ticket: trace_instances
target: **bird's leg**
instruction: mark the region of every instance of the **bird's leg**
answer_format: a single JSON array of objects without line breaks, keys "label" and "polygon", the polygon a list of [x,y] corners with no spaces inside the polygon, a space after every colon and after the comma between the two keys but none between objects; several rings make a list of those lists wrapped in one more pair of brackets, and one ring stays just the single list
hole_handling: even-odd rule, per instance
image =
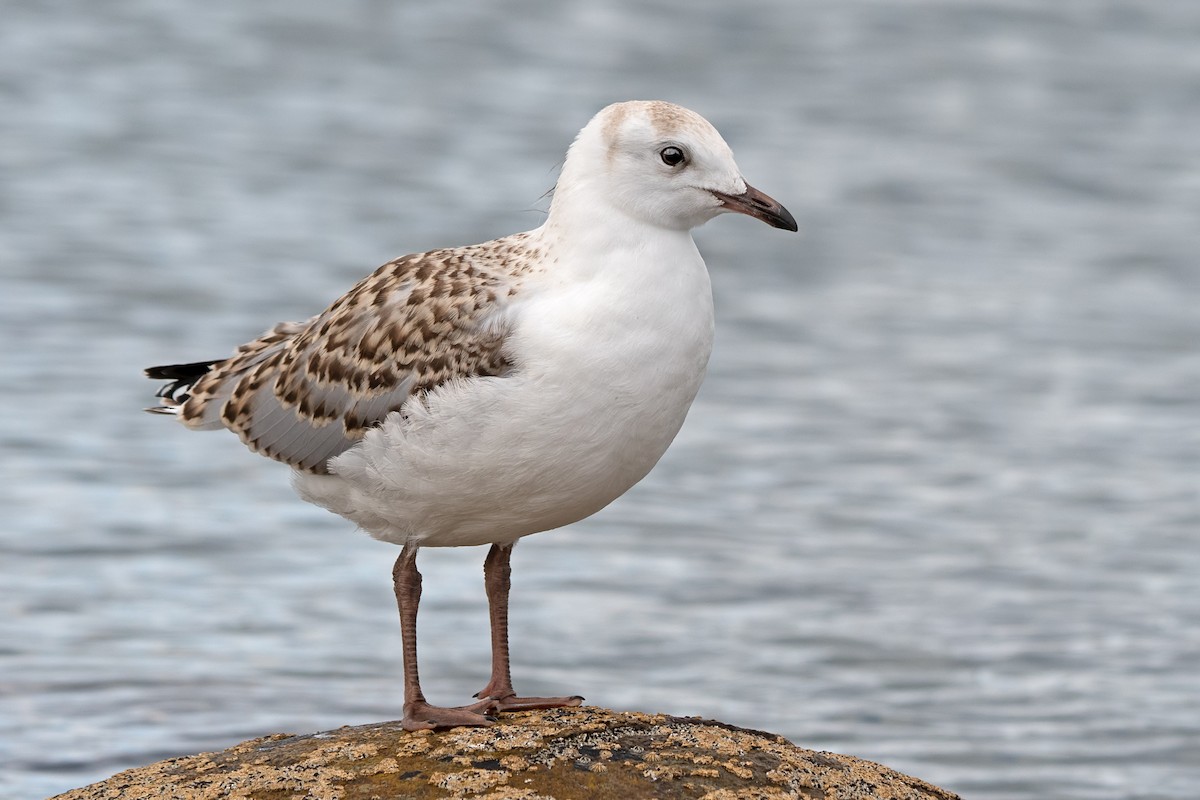
[{"label": "bird's leg", "polygon": [[489,699],[467,706],[452,708],[435,707],[427,703],[419,684],[416,639],[416,622],[421,592],[421,576],[416,566],[416,555],[419,547],[405,544],[393,570],[394,589],[401,621],[404,675],[404,710],[403,727],[407,730],[415,730],[464,726],[486,726],[493,723],[484,713],[496,710],[498,705]]},{"label": "bird's leg", "polygon": [[524,710],[579,706],[583,700],[581,696],[561,697],[520,697],[515,694],[511,682],[508,637],[508,608],[511,570],[510,561],[513,544],[493,544],[484,562],[485,589],[488,597],[492,645],[492,671],[489,684],[474,696],[494,701],[499,711],[514,710]]}]

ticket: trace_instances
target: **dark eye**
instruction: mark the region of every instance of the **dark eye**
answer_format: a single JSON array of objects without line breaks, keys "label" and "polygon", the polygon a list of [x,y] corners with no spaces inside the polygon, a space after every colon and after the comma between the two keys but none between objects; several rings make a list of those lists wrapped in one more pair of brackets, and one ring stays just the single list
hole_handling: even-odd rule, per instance
[{"label": "dark eye", "polygon": [[673,167],[678,165],[684,162],[686,158],[685,154],[682,149],[676,146],[666,146],[660,152],[660,157],[664,164]]}]

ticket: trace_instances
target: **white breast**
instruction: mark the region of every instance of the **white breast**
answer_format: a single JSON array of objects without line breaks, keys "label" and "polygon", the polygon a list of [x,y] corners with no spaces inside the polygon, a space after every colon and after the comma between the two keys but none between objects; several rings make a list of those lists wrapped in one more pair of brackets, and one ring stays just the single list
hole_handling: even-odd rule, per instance
[{"label": "white breast", "polygon": [[680,428],[703,377],[713,339],[713,312],[708,273],[688,234],[664,231],[659,235],[640,238],[636,249],[613,246],[599,259],[579,260],[574,253],[550,246],[548,256],[559,261],[528,282],[513,310],[513,374],[446,385],[431,393],[424,407],[406,408],[406,419],[395,413],[354,448],[330,462],[334,475],[295,474],[294,485],[304,498],[351,519],[375,537],[398,543],[415,541],[425,546],[458,546],[507,541],[574,522],[603,508],[639,481],[661,457]]}]

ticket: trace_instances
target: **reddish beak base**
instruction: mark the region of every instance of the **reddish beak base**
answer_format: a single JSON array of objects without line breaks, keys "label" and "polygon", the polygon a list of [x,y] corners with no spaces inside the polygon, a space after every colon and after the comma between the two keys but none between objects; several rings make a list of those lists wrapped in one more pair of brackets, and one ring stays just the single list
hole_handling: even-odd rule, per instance
[{"label": "reddish beak base", "polygon": [[798,230],[798,226],[793,216],[777,201],[747,183],[745,192],[736,196],[714,191],[711,193],[720,201],[723,206],[731,211],[745,214],[765,222],[773,227],[794,232]]}]

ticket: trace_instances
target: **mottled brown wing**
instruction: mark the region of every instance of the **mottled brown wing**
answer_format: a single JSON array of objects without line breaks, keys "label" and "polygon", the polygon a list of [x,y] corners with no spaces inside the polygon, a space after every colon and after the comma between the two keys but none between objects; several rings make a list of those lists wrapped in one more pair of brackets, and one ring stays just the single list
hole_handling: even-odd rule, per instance
[{"label": "mottled brown wing", "polygon": [[450,379],[503,374],[508,366],[503,347],[508,331],[505,310],[517,284],[511,264],[524,254],[522,235],[483,245],[411,255],[384,265],[319,315],[305,323],[280,325],[263,337],[240,348],[231,358],[216,364],[189,386],[177,409],[182,422],[194,428],[226,427],[236,432],[250,449],[303,470],[322,473],[329,459],[349,448],[408,399]]}]

